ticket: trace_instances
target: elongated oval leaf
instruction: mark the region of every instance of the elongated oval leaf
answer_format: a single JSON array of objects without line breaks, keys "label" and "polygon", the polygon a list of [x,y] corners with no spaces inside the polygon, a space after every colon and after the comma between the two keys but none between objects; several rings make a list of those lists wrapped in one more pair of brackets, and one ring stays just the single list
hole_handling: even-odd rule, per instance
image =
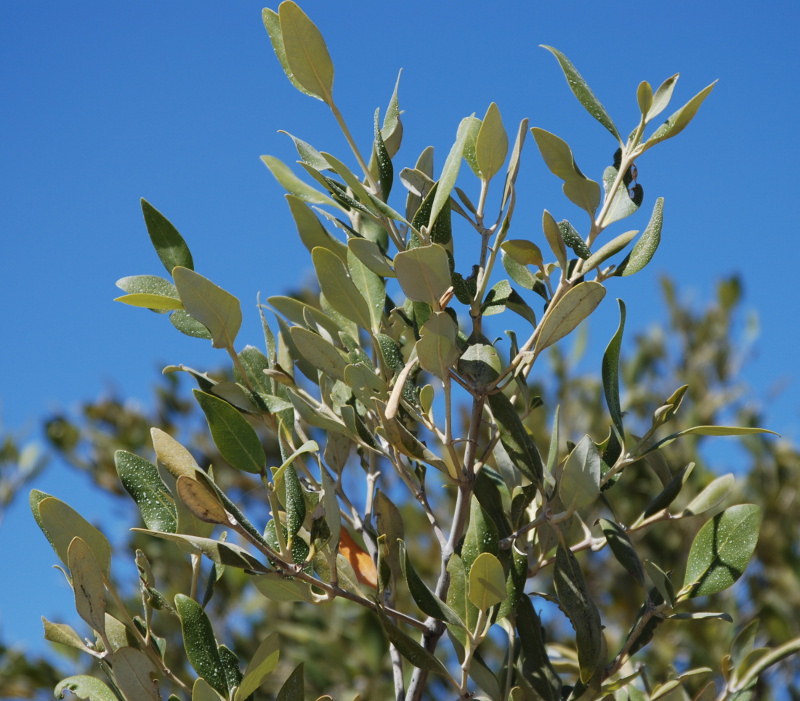
[{"label": "elongated oval leaf", "polygon": [[761,509],[753,504],[743,504],[729,508],[717,515],[702,527],[693,541],[688,558],[683,590],[687,590],[690,598],[716,593],[729,587],[741,577],[751,557],[757,542],[761,518]]},{"label": "elongated oval leaf", "polygon": [[637,88],[637,100],[641,114],[645,118],[653,103],[653,93],[651,85],[646,81],[642,81]]},{"label": "elongated oval leaf", "polygon": [[465,146],[472,122],[472,116],[462,120],[457,131],[456,140],[447,157],[438,184],[428,221],[432,223],[436,221],[439,214],[448,202],[459,172]]},{"label": "elongated oval leaf", "polygon": [[541,330],[536,343],[535,352],[539,353],[570,333],[586,318],[590,315],[603,299],[606,293],[605,287],[600,283],[593,281],[585,281],[570,289],[547,314],[541,326]]},{"label": "elongated oval leaf", "polygon": [[188,660],[197,673],[226,699],[229,694],[216,641],[211,623],[207,615],[200,605],[193,599],[183,594],[176,594],[175,599],[175,605],[181,624],[184,646]]},{"label": "elongated oval leaf", "polygon": [[272,633],[260,644],[248,663],[243,677],[234,697],[234,701],[243,701],[262,685],[277,667],[280,655],[278,633]]},{"label": "elongated oval leaf", "polygon": [[505,161],[508,151],[508,139],[497,104],[492,102],[486,112],[475,141],[475,156],[482,180],[488,182],[500,169]]},{"label": "elongated oval leaf", "polygon": [[[520,668],[525,679],[541,698],[547,701],[560,701],[562,697],[561,691],[562,685],[561,680],[552,665],[551,659],[545,646],[542,623],[533,606],[528,596],[523,596],[520,600],[517,611],[516,625],[519,638],[520,650]],[[526,695],[519,698],[528,698]]]},{"label": "elongated oval leaf", "polygon": [[138,275],[121,278],[114,284],[128,294],[152,294],[162,296],[171,297],[176,300],[179,299],[177,290],[171,282],[158,276],[148,275]]},{"label": "elongated oval leaf", "polygon": [[143,651],[133,647],[127,646],[118,649],[111,656],[109,661],[114,671],[114,679],[126,698],[141,701],[162,701],[155,679],[160,675],[154,663]]},{"label": "elongated oval leaf", "polygon": [[176,266],[180,266],[193,269],[193,260],[187,244],[172,224],[156,209],[142,198],[141,204],[146,226],[152,243],[162,263],[170,274]]},{"label": "elongated oval leaf", "polygon": [[605,519],[600,519],[599,523],[611,550],[618,562],[627,570],[640,586],[644,587],[645,583],[643,565],[631,541],[624,529],[618,523]]},{"label": "elongated oval leaf", "polygon": [[180,300],[169,296],[145,293],[133,293],[116,298],[112,301],[120,302],[137,307],[163,311],[184,309]]},{"label": "elongated oval leaf", "polygon": [[348,363],[343,353],[330,343],[324,339],[318,334],[301,327],[292,327],[289,332],[299,352],[316,368],[334,380],[344,381],[344,372]]},{"label": "elongated oval leaf", "polygon": [[584,108],[608,130],[618,141],[622,140],[616,127],[608,114],[574,66],[564,54],[552,47],[544,45],[542,47],[550,51],[557,59],[564,73],[570,88]]},{"label": "elongated oval leaf", "polygon": [[377,612],[382,626],[389,640],[401,655],[409,661],[415,667],[442,675],[447,676],[446,670],[443,664],[431,653],[409,636],[398,628],[386,615],[380,607]]},{"label": "elongated oval leaf", "polygon": [[236,409],[223,400],[196,389],[192,391],[205,415],[215,444],[225,460],[237,469],[256,474],[265,468],[266,458],[262,444],[254,429]]},{"label": "elongated oval leaf", "polygon": [[30,495],[30,504],[35,519],[63,564],[68,567],[68,549],[73,537],[79,537],[87,544],[93,553],[104,575],[108,578],[110,571],[111,547],[105,536],[65,502],[33,489]]},{"label": "elongated oval leaf", "polygon": [[212,337],[212,345],[216,348],[232,348],[242,322],[241,307],[238,299],[209,280],[190,269],[178,266],[173,271],[173,277],[184,307],[188,313],[207,328]]},{"label": "elongated oval leaf", "polygon": [[436,619],[445,621],[459,628],[466,628],[464,620],[435,594],[420,577],[409,560],[405,544],[400,540],[399,545],[399,555],[403,573],[413,599],[419,608],[426,614]]},{"label": "elongated oval leaf", "polygon": [[182,475],[193,477],[196,470],[200,469],[190,452],[170,435],[155,426],[151,431],[151,437],[158,461],[176,479]]},{"label": "elongated oval leaf", "polygon": [[589,271],[603,263],[609,258],[625,248],[638,232],[638,230],[632,230],[619,235],[603,246],[589,257],[586,261],[583,267],[584,271]]},{"label": "elongated oval leaf", "polygon": [[542,223],[544,233],[550,247],[555,256],[558,263],[562,270],[567,270],[567,259],[566,248],[557,223],[549,211],[544,209]]},{"label": "elongated oval leaf", "polygon": [[[182,475],[177,478],[176,489],[181,501],[194,516],[207,523],[226,525],[229,524],[228,516],[223,506],[216,496],[202,484],[193,478]],[[164,530],[151,527],[154,530]]]},{"label": "elongated oval leaf", "polygon": [[590,437],[585,435],[571,453],[565,465],[559,481],[559,496],[566,510],[570,513],[579,510],[593,502],[600,493],[600,456],[594,443]]},{"label": "elongated oval leaf", "polygon": [[592,677],[599,664],[602,664],[602,637],[600,615],[586,588],[585,581],[575,556],[569,548],[559,545],[557,550],[554,575],[554,585],[562,609],[568,616],[575,630],[581,681],[585,683]]},{"label": "elongated oval leaf", "polygon": [[297,5],[290,0],[285,0],[279,7],[279,15],[281,32],[286,61],[293,77],[308,93],[324,101],[329,105],[333,104],[332,92],[334,73],[334,68],[323,37],[317,27]]},{"label": "elongated oval leaf", "polygon": [[428,246],[419,247],[401,252],[396,255],[394,261],[396,275],[405,295],[413,301],[424,302],[438,310],[438,301],[451,284],[450,270],[447,253],[443,247],[438,244],[432,244]]},{"label": "elongated oval leaf", "polygon": [[381,250],[378,244],[368,239],[352,238],[348,240],[348,247],[359,260],[375,273],[383,277],[396,277],[395,273],[391,265],[391,261],[384,254]]},{"label": "elongated oval leaf", "polygon": [[696,114],[699,109],[701,104],[713,89],[717,81],[715,81],[705,88],[682,107],[670,116],[648,139],[642,146],[642,151],[651,148],[652,146],[675,136],[683,130],[689,124]]},{"label": "elongated oval leaf", "polygon": [[123,486],[137,504],[144,522],[149,529],[167,532],[175,532],[177,527],[177,512],[173,497],[159,474],[157,467],[148,461],[127,451],[119,450],[113,455],[116,469]]},{"label": "elongated oval leaf", "polygon": [[417,353],[422,368],[442,379],[447,375],[449,368],[455,365],[460,355],[457,343],[458,328],[450,315],[445,312],[434,312],[420,329],[420,338],[416,345]]},{"label": "elongated oval leaf", "polygon": [[720,504],[727,496],[733,487],[735,480],[732,472],[715,479],[708,485],[686,507],[683,512],[684,516],[698,515],[714,508]]},{"label": "elongated oval leaf", "polygon": [[331,307],[348,319],[365,329],[371,329],[371,320],[370,311],[366,301],[359,291],[351,278],[344,262],[337,256],[325,248],[316,247],[312,252],[312,258],[321,290]]},{"label": "elongated oval leaf", "polygon": [[346,262],[347,256],[347,247],[328,232],[308,205],[298,196],[290,193],[285,196],[298,231],[301,240],[310,253],[317,245],[325,248],[336,254],[341,260]]},{"label": "elongated oval leaf", "polygon": [[497,425],[501,442],[514,466],[534,484],[538,486],[542,484],[544,469],[539,451],[524,426],[519,415],[509,399],[503,393],[489,394],[488,402]]},{"label": "elongated oval leaf", "polygon": [[295,668],[283,684],[276,697],[276,701],[304,701],[305,697],[304,676],[304,663],[300,662]]},{"label": "elongated oval leaf", "polygon": [[631,252],[620,265],[614,275],[627,276],[640,271],[648,264],[654,255],[660,242],[663,219],[663,206],[664,200],[661,196],[656,201],[649,223],[642,235],[635,245]]},{"label": "elongated oval leaf", "polygon": [[646,122],[650,122],[667,107],[671,99],[674,88],[680,74],[675,74],[662,83],[653,95],[652,104],[647,113],[646,118]]},{"label": "elongated oval leaf", "polygon": [[284,163],[275,157],[268,155],[262,155],[261,159],[281,186],[291,194],[306,202],[328,205],[340,209],[334,200],[317,190],[298,178]]},{"label": "elongated oval leaf", "polygon": [[76,610],[81,617],[90,627],[101,635],[105,635],[106,593],[102,573],[96,559],[88,545],[80,537],[74,537],[68,549],[68,563],[75,595]]},{"label": "elongated oval leaf", "polygon": [[617,330],[609,343],[604,354],[602,364],[602,377],[605,397],[611,418],[620,436],[624,436],[621,407],[619,393],[619,358],[626,317],[626,308],[623,300],[618,299],[620,314],[620,322]]}]

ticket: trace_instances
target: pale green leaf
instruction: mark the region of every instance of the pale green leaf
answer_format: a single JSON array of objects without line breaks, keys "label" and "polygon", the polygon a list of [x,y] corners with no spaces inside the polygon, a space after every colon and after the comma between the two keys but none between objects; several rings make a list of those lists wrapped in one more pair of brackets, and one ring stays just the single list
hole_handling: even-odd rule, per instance
[{"label": "pale green leaf", "polygon": [[675,136],[683,130],[689,124],[696,114],[699,109],[701,104],[713,89],[717,81],[715,81],[705,88],[682,107],[674,113],[652,134],[642,146],[642,151],[646,150],[659,143]]},{"label": "pale green leaf", "polygon": [[334,68],[323,37],[318,29],[298,5],[290,0],[286,0],[279,5],[280,26],[286,62],[293,77],[308,93],[324,101],[329,105],[333,104],[332,92],[334,73]]},{"label": "pale green leaf", "polygon": [[334,380],[344,381],[344,370],[348,363],[347,358],[342,352],[318,334],[301,327],[296,326],[289,329],[291,336],[299,352],[316,368]]},{"label": "pale green leaf", "polygon": [[342,261],[347,262],[347,247],[328,232],[308,205],[298,196],[291,194],[285,196],[301,240],[310,253],[317,246],[327,249],[338,256]]},{"label": "pale green leaf", "polygon": [[717,507],[727,497],[734,485],[735,481],[732,472],[715,479],[702,490],[686,507],[681,514],[687,516],[698,515]]},{"label": "pale green leaf", "polygon": [[467,117],[461,121],[457,133],[456,140],[447,157],[441,174],[429,218],[429,222],[435,222],[439,214],[448,202],[457,178],[463,156],[465,144],[468,136],[472,117]]},{"label": "pale green leaf", "polygon": [[[166,533],[144,529],[132,529],[133,531],[145,534],[175,543],[185,553],[195,555],[201,553],[217,564],[264,573],[268,568],[249,552],[237,545],[200,536]],[[242,519],[236,518],[241,523]]]},{"label": "pale green leaf", "polygon": [[583,270],[589,271],[595,268],[617,253],[624,249],[635,236],[639,232],[636,230],[632,230],[619,235],[603,246],[590,256],[583,265]]},{"label": "pale green leaf", "polygon": [[537,354],[567,335],[592,313],[605,296],[606,291],[603,285],[594,281],[585,281],[570,289],[554,306],[550,307],[540,327],[540,332],[536,344],[535,350]]},{"label": "pale green leaf", "polygon": [[173,271],[173,277],[185,310],[194,318],[206,327],[212,336],[212,345],[216,348],[232,348],[242,322],[241,306],[238,299],[206,278],[187,268],[178,266]]},{"label": "pale green leaf", "polygon": [[590,437],[586,434],[570,454],[565,465],[559,481],[559,496],[567,512],[571,513],[591,504],[598,497],[600,490],[600,456],[594,443]]},{"label": "pale green leaf", "polygon": [[68,566],[70,571],[75,597],[76,610],[82,619],[94,630],[98,632],[101,636],[105,635],[106,594],[102,573],[96,559],[88,545],[79,537],[75,537],[71,542],[68,551]]},{"label": "pale green leaf", "polygon": [[474,561],[469,569],[469,599],[479,609],[485,611],[504,600],[506,596],[506,582],[503,568],[497,557],[489,552],[482,552]]},{"label": "pale green leaf", "polygon": [[542,223],[544,233],[552,252],[553,252],[559,265],[563,270],[567,270],[567,259],[566,248],[557,223],[549,211],[544,209]]},{"label": "pale green leaf", "polygon": [[161,701],[161,697],[156,679],[161,675],[154,662],[142,651],[130,646],[119,648],[110,656],[109,663],[113,669],[115,682],[127,699],[136,699],[136,701]]},{"label": "pale green leaf", "polygon": [[288,166],[278,159],[269,155],[262,155],[261,159],[282,187],[289,193],[306,202],[331,206],[336,208],[341,209],[337,203],[327,195],[325,195],[298,178],[291,170]]},{"label": "pale green leaf", "polygon": [[304,88],[298,81],[293,74],[287,60],[280,23],[280,18],[277,12],[269,8],[264,8],[262,12],[262,19],[271,41],[274,50],[285,73],[293,86],[301,92],[312,97],[316,97],[315,95]]},{"label": "pale green leaf", "polygon": [[[194,516],[204,522],[214,524],[226,525],[230,523],[228,515],[215,493],[212,493],[205,485],[190,477],[182,475],[177,478],[176,489],[179,499]],[[163,530],[151,526],[147,526],[153,530]]]},{"label": "pale green leaf", "polygon": [[441,297],[451,284],[450,269],[446,250],[438,244],[430,245],[411,249],[398,253],[394,260],[396,275],[405,295],[411,300],[426,303],[437,309]]},{"label": "pale green leaf", "polygon": [[381,250],[378,244],[368,239],[352,238],[348,240],[348,247],[357,258],[376,274],[385,277],[395,277],[395,273],[391,265],[391,261]]},{"label": "pale green leaf", "polygon": [[79,699],[91,701],[118,701],[117,697],[109,687],[102,681],[93,677],[85,675],[76,675],[64,679],[57,684],[54,690],[54,694],[57,699],[65,699],[65,692],[69,691]]},{"label": "pale green leaf", "polygon": [[671,99],[674,88],[680,74],[676,74],[665,80],[653,95],[652,103],[646,115],[646,122],[650,122],[667,107]]},{"label": "pale green leaf", "polygon": [[280,602],[293,602],[302,601],[308,603],[314,603],[314,599],[308,584],[302,581],[288,578],[278,572],[270,572],[253,578],[256,587],[262,595],[273,601]]},{"label": "pale green leaf", "polygon": [[190,452],[171,436],[159,428],[152,427],[150,433],[157,459],[168,472],[177,479],[181,474],[192,478],[196,471],[200,469]]},{"label": "pale green leaf", "polygon": [[442,379],[446,377],[449,370],[458,361],[460,353],[457,344],[458,329],[456,324],[447,312],[434,312],[420,329],[420,338],[416,345],[417,353],[422,368]]},{"label": "pale green leaf", "polygon": [[656,202],[648,225],[640,238],[634,246],[631,252],[616,270],[615,275],[627,276],[638,272],[648,264],[654,255],[660,242],[663,219],[663,198],[658,198]]},{"label": "pale green leaf", "polygon": [[371,329],[371,319],[369,307],[364,297],[359,291],[350,276],[344,262],[337,256],[324,248],[317,247],[312,252],[312,258],[321,290],[328,302],[336,311],[365,329]]},{"label": "pale green leaf", "polygon": [[646,118],[647,115],[652,106],[653,100],[653,93],[651,85],[646,81],[642,81],[637,88],[637,102],[642,116]]},{"label": "pale green leaf", "polygon": [[508,150],[508,139],[497,104],[492,102],[488,108],[475,141],[475,156],[482,180],[487,183],[500,169],[505,161]]}]

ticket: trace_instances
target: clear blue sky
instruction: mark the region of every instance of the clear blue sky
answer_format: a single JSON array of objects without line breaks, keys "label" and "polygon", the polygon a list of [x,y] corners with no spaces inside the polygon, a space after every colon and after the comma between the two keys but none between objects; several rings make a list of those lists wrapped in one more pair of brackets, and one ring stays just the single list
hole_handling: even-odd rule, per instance
[{"label": "clear blue sky", "polygon": [[[22,430],[51,408],[69,408],[111,386],[144,403],[162,365],[181,362],[197,368],[213,367],[224,359],[207,344],[178,335],[164,318],[113,303],[116,279],[131,274],[164,274],[146,235],[138,200],[144,196],[171,219],[191,245],[197,269],[242,299],[246,320],[239,339],[258,345],[261,337],[254,305],[256,293],[278,294],[307,279],[310,261],[298,240],[280,189],[258,158],[264,153],[295,161],[294,149],[279,128],[350,160],[326,107],[294,91],[279,68],[260,18],[261,2],[7,2],[0,4],[0,209],[2,213],[0,399],[4,425]],[[428,143],[436,146],[440,168],[461,118],[497,102],[510,133],[524,117],[568,140],[583,171],[598,180],[615,147],[610,135],[575,102],[553,57],[537,45],[554,44],[572,59],[625,134],[638,117],[634,92],[641,79],[656,85],[675,72],[682,73],[673,99],[675,108],[715,79],[720,82],[692,124],[681,136],[649,152],[638,164],[648,213],[656,196],[666,197],[664,235],[656,258],[647,271],[614,286],[606,303],[609,323],[617,324],[613,295],[626,297],[631,330],[657,322],[664,312],[657,298],[657,273],[668,270],[698,303],[710,296],[719,277],[738,270],[744,279],[747,306],[761,315],[761,337],[745,376],[759,396],[784,379],[788,388],[765,410],[769,427],[798,439],[798,299],[795,268],[800,58],[795,37],[800,18],[796,3],[778,2],[760,10],[751,2],[604,3],[507,1],[494,3],[415,0],[383,5],[361,0],[335,3],[311,0],[301,4],[325,34],[336,68],[335,95],[360,143],[368,149],[374,108],[385,108],[399,69],[404,69],[400,92],[406,138],[398,160],[409,166]],[[70,595],[23,499],[0,526],[0,559],[5,563],[0,588],[0,624],[7,640],[40,648],[40,616],[74,622]],[[516,237],[540,236],[540,211],[547,206],[560,219],[572,213],[529,138],[525,151]],[[73,475],[56,466],[36,486],[72,502],[94,521],[107,516],[108,504]],[[589,341],[604,346],[611,332],[601,326]],[[645,213],[631,226],[644,228]]]}]

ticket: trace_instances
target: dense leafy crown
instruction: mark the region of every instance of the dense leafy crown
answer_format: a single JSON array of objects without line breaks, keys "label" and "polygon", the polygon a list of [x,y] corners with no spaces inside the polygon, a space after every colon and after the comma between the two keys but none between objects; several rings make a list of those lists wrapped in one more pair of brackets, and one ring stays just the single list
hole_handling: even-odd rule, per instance
[{"label": "dense leafy crown", "polygon": [[[673,474],[660,451],[684,435],[745,435],[763,429],[702,425],[666,432],[688,390],[684,385],[662,400],[642,436],[627,432],[619,392],[619,367],[626,308],[619,300],[620,322],[602,358],[602,382],[609,419],[605,436],[574,436],[571,421],[532,393],[529,378],[543,355],[589,317],[613,286],[646,267],[656,252],[662,232],[664,200],[657,198],[645,229],[609,235],[609,227],[636,213],[645,200],[635,164],[649,149],[683,131],[714,86],[710,84],[654,130],[647,127],[668,107],[678,76],[669,77],[655,92],[646,81],[637,86],[640,119],[626,139],[570,61],[550,46],[578,102],[613,135],[617,151],[599,183],[584,175],[564,140],[523,120],[510,140],[497,105],[462,120],[441,169],[436,171],[432,146],[401,171],[395,162],[403,132],[396,86],[382,120],[376,110],[371,154],[361,154],[333,98],[333,61],[317,26],[289,0],[262,16],[276,55],[293,86],[328,105],[352,149],[356,173],[344,161],[293,136],[301,175],[273,156],[262,156],[266,166],[287,192],[286,199],[317,276],[319,295],[307,300],[274,295],[261,305],[265,350],[237,342],[242,319],[239,300],[196,271],[188,246],[174,226],[151,204],[142,202],[147,232],[170,278],[139,274],[118,281],[124,303],[165,314],[181,333],[207,339],[230,356],[234,375],[224,380],[181,366],[167,369],[189,373],[197,383],[194,393],[224,464],[199,465],[190,449],[159,428],[151,433],[158,464],[123,450],[114,456],[119,479],[140,509],[146,535],[169,544],[154,556],[191,558],[192,575],[183,592],[169,599],[159,591],[147,554],[136,551],[144,614],[129,613],[111,581],[111,548],[104,535],[61,500],[40,492],[31,493],[32,512],[63,564],[81,617],[95,633],[90,643],[67,626],[44,621],[46,637],[94,656],[108,680],[79,675],[64,680],[55,691],[103,701],[161,699],[161,689],[195,701],[256,699],[280,663],[280,625],[245,653],[244,668],[231,648],[218,642],[206,607],[223,579],[237,570],[264,598],[296,607],[359,606],[371,612],[386,634],[395,698],[572,699],[685,697],[684,684],[708,670],[687,669],[658,685],[647,684],[631,657],[650,643],[664,619],[730,618],[728,614],[697,611],[692,601],[728,588],[741,576],[756,545],[761,509],[750,503],[719,509],[733,483],[730,475],[715,479],[679,510],[670,510],[692,473],[691,463]],[[542,212],[542,237],[511,238],[523,144],[530,132],[548,169],[563,182],[564,195],[583,213],[574,223]],[[585,579],[582,552],[606,549],[608,568],[622,566],[640,610],[634,621],[617,621]],[[657,563],[638,554],[636,541],[655,525],[712,512],[691,543],[685,563]],[[737,667],[747,643],[737,638],[720,697],[739,698],[780,654],[766,655]],[[230,469],[248,473],[263,489],[270,516],[245,514],[219,478]],[[158,620],[165,616],[180,620],[186,658],[197,674],[192,680],[168,668]],[[626,478],[652,469],[660,483],[638,515],[618,521],[619,506],[628,502]],[[277,699],[304,699],[303,664],[281,682]],[[550,445],[536,445],[528,426],[543,411],[551,412]],[[513,318],[504,340],[490,341],[487,317]],[[476,178],[473,197],[458,185],[464,160]],[[213,562],[204,591],[200,584],[203,556]],[[680,583],[670,570],[676,565],[686,570]],[[406,521],[422,525],[408,539]],[[699,696],[713,699],[713,684]],[[562,634],[567,620],[575,635]]]}]

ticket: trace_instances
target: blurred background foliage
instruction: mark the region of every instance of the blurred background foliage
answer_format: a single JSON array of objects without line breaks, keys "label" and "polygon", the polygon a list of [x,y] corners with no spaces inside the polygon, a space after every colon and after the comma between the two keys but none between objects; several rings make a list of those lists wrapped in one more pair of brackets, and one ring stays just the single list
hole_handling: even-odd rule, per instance
[{"label": "blurred background foliage", "polygon": [[[716,475],[734,471],[738,480],[729,502],[747,501],[763,507],[763,524],[755,556],[739,584],[704,602],[703,609],[731,612],[735,625],[722,621],[664,622],[654,643],[637,654],[655,680],[667,677],[670,663],[681,669],[708,666],[717,670],[735,632],[754,619],[759,621],[758,643],[774,647],[800,634],[800,511],[796,497],[800,484],[800,448],[787,440],[752,434],[721,451],[704,449],[709,438],[688,436],[662,450],[672,475],[693,461],[697,465],[683,494],[696,494]],[[686,300],[672,279],[662,279],[665,319],[623,342],[623,406],[631,432],[648,425],[651,414],[680,384],[691,386],[678,417],[676,429],[705,424],[763,425],[759,402],[770,401],[742,385],[740,369],[753,352],[757,320],[745,311],[740,279],[732,276],[719,282],[716,298],[699,308]],[[120,448],[154,460],[149,428],[156,425],[189,447],[200,465],[222,464],[197,404],[191,398],[189,377],[182,373],[165,374],[155,388],[151,405],[144,410],[113,394],[83,404],[78,412],[53,414],[42,419],[47,448],[44,452],[9,434],[0,435],[0,516],[44,468],[85,471],[99,490],[119,497],[119,508],[127,524],[139,525],[138,511],[119,484],[112,454]],[[305,662],[306,687],[312,696],[328,693],[334,698],[386,699],[394,696],[386,641],[373,614],[347,602],[318,606],[274,603],[257,594],[242,571],[227,568],[207,608],[220,638],[231,641],[244,658],[271,631],[281,634],[281,668],[271,679],[282,681],[301,660]],[[542,397],[542,407],[527,418],[527,426],[539,446],[548,445],[554,407],[560,404],[563,424],[573,433],[565,438],[576,441],[585,433],[602,436],[608,425],[599,372],[582,369],[580,339],[567,357],[558,345],[549,352],[549,374],[539,374],[531,385],[532,394]],[[17,649],[11,641],[0,641],[0,699],[49,699],[58,680],[88,663],[66,648],[44,657]],[[619,621],[619,628],[605,630],[611,648],[618,646],[636,615],[639,597],[631,595],[632,579],[606,551],[579,556],[590,589],[597,597],[606,621]],[[680,567],[685,546],[702,523],[699,518],[684,518],[634,535],[638,550],[667,570]],[[188,561],[179,562],[174,544],[130,533],[122,556],[132,559],[135,548],[146,550],[160,590],[170,598],[190,576]],[[622,522],[631,522],[659,488],[656,471],[665,465],[635,465],[626,470],[609,504]],[[753,698],[800,698],[800,662],[796,657],[784,661],[760,681]],[[218,483],[253,519],[269,513],[249,475],[235,470],[217,470]],[[162,615],[158,631],[168,639],[168,664],[178,672],[187,664],[177,618]],[[427,532],[424,516],[400,489],[396,498],[404,516],[407,541]],[[549,604],[539,599],[550,635],[572,637],[568,623],[548,618]],[[434,579],[438,558],[414,562],[421,575]],[[270,463],[280,463],[277,445],[263,436]],[[136,600],[141,595],[134,583],[122,583],[120,589]],[[310,303],[317,297],[301,289],[294,294]],[[260,700],[276,690],[266,687],[255,694]],[[433,683],[428,694],[447,693]],[[537,591],[535,577],[525,591]]]}]

